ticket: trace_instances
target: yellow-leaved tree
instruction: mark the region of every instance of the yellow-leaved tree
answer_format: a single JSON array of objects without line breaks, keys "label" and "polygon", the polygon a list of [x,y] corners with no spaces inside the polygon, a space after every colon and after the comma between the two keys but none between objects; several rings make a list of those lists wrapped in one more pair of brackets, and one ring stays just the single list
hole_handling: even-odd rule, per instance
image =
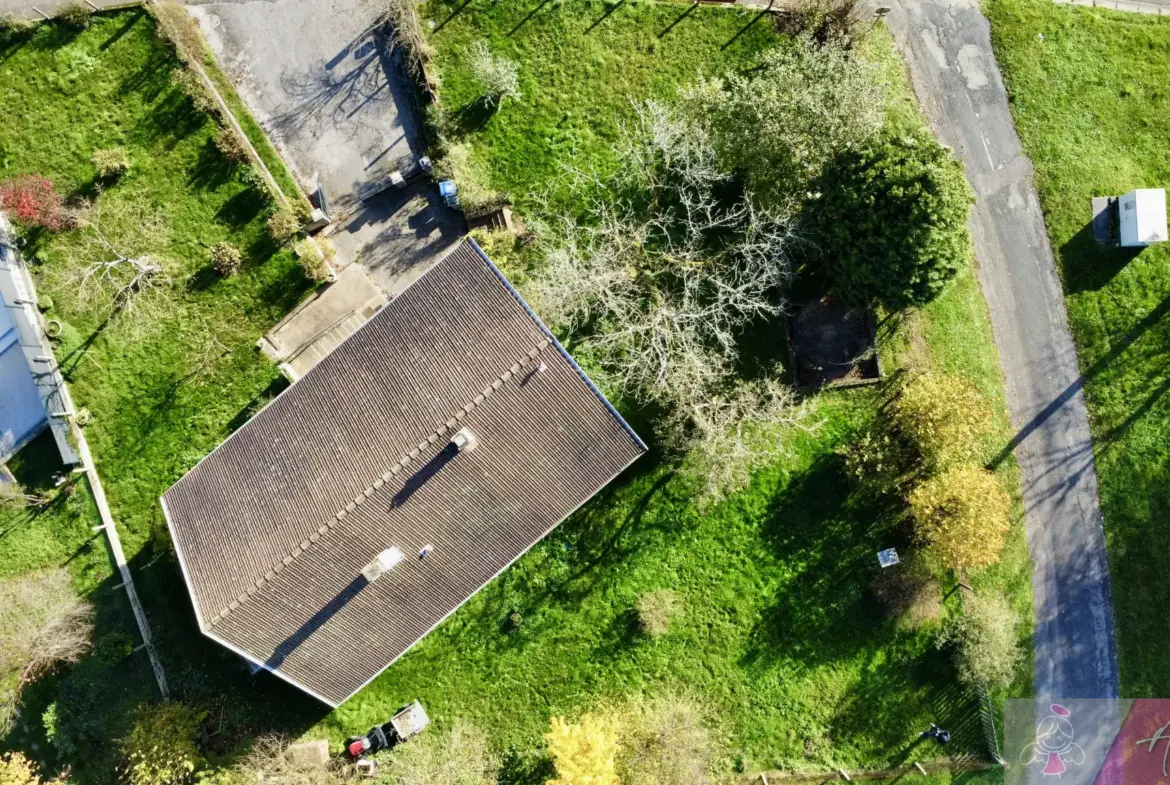
[{"label": "yellow-leaved tree", "polygon": [[940,374],[923,374],[913,378],[903,386],[894,402],[892,414],[895,426],[918,451],[928,469],[934,471],[946,469],[960,463],[977,460],[993,425],[993,412],[985,396],[966,379]]},{"label": "yellow-leaved tree", "polygon": [[994,474],[976,466],[962,465],[923,482],[910,495],[909,508],[918,534],[943,565],[954,570],[983,567],[998,561],[1010,526],[1011,499],[1001,482]]},{"label": "yellow-leaved tree", "polygon": [[619,746],[619,730],[613,721],[603,716],[587,715],[572,725],[559,717],[552,717],[550,732],[546,735],[549,751],[553,759],[557,774],[547,785],[618,785],[615,761]]}]

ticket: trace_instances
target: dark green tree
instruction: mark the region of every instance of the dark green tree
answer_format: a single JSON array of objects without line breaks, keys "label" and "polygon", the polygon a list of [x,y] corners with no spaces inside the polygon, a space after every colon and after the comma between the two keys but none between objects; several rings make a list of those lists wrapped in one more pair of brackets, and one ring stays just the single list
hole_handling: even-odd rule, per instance
[{"label": "dark green tree", "polygon": [[814,204],[818,243],[825,257],[834,292],[846,300],[859,303],[877,302],[894,311],[934,299],[969,259],[973,248],[966,223],[974,198],[961,166],[944,147],[927,134],[897,135],[884,133],[839,156],[826,170],[822,178],[820,199]]}]

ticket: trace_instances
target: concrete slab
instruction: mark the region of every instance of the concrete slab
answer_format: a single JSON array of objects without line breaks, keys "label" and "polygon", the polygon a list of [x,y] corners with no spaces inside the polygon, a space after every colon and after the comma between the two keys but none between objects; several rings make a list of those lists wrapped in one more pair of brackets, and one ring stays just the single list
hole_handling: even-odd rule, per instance
[{"label": "concrete slab", "polygon": [[[266,355],[278,362],[289,360],[328,335],[335,337],[339,326],[345,324],[351,328],[338,341],[351,334],[388,301],[371,282],[359,266],[352,265],[341,271],[335,282],[300,304],[259,341],[259,346]],[[304,367],[298,376],[309,369]]]},{"label": "concrete slab", "polygon": [[432,184],[399,191],[389,181],[396,170],[413,170],[417,159],[425,154],[425,142],[411,86],[402,70],[399,56],[377,29],[380,7],[371,0],[187,0],[188,7],[200,24],[222,67],[308,191],[316,174],[325,190],[335,224],[329,232],[343,264],[357,260],[368,270],[376,284],[391,294],[401,290],[444,254],[464,232],[463,217],[440,202]]},{"label": "concrete slab", "polygon": [[396,296],[426,271],[432,263],[442,258],[465,234],[465,223],[461,213],[446,206],[433,183],[422,182],[404,190],[387,191],[335,226],[330,236],[341,257],[357,259],[377,286],[390,296]]},{"label": "concrete slab", "polygon": [[[0,16],[9,16],[20,19],[42,19],[46,16],[51,17],[58,11],[68,5],[74,4],[78,0],[0,0]],[[128,5],[127,0],[92,0],[92,4],[101,9],[105,9],[123,7]]]}]

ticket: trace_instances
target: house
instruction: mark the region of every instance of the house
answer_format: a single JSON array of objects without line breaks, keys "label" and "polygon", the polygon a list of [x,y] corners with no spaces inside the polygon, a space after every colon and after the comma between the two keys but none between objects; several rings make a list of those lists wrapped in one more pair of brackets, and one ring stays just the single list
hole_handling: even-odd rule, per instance
[{"label": "house", "polygon": [[4,463],[26,444],[46,429],[51,430],[63,463],[75,465],[79,460],[69,440],[68,415],[74,410],[61,376],[38,309],[32,282],[17,251],[11,227],[5,215],[0,212],[0,464]]},{"label": "house", "polygon": [[334,707],[358,691],[639,457],[647,448],[475,244],[468,239],[386,306],[171,487],[161,499],[199,624],[204,634]]}]

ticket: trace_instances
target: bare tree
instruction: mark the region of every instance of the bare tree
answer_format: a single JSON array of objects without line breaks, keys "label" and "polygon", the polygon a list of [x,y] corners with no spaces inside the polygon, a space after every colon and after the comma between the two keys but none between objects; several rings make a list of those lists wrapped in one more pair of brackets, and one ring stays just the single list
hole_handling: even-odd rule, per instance
[{"label": "bare tree", "polygon": [[73,215],[79,230],[63,237],[62,245],[69,262],[58,271],[49,267],[47,274],[62,276],[59,289],[69,292],[80,308],[94,310],[119,319],[133,329],[143,329],[164,312],[170,300],[173,262],[162,253],[168,234],[168,227],[162,216],[137,200],[120,199],[113,195],[100,195],[93,203],[75,208]]},{"label": "bare tree", "polygon": [[445,731],[433,731],[377,756],[380,770],[379,781],[385,785],[496,785],[500,764],[483,731],[465,721],[458,719]]},{"label": "bare tree", "polygon": [[257,738],[248,754],[233,769],[241,775],[241,780],[251,783],[279,783],[283,785],[342,785],[352,780],[335,760],[319,761],[307,755],[297,755],[289,751],[290,741],[278,735],[267,735]]},{"label": "bare tree", "polygon": [[30,492],[16,483],[0,480],[0,508],[43,508],[51,502],[52,497],[44,493]]},{"label": "bare tree", "polygon": [[75,663],[91,647],[93,607],[75,593],[70,575],[62,568],[0,582],[0,684],[4,685],[0,694],[0,731],[6,732],[11,726],[23,687],[60,663]]},{"label": "bare tree", "polygon": [[[728,204],[717,192],[732,179],[716,167],[713,151],[700,128],[680,119],[662,106],[651,102],[637,106],[638,124],[625,130],[620,156],[625,165],[612,181],[604,182],[594,176],[579,172],[577,189],[589,202],[593,219],[585,224],[566,217],[554,228],[563,239],[548,255],[548,270],[528,290],[542,316],[573,331],[598,321],[605,327],[586,337],[625,390],[642,398],[680,400],[726,376],[725,366],[737,356],[736,335],[753,317],[781,312],[780,287],[791,276],[786,251],[791,233],[787,222],[754,206],[749,195]],[[618,193],[616,200],[603,194]]]},{"label": "bare tree", "polygon": [[625,785],[708,785],[719,780],[711,774],[720,749],[706,723],[700,703],[685,695],[668,693],[651,698],[633,701],[625,713],[624,732],[618,760],[619,779]]},{"label": "bare tree", "polygon": [[733,178],[719,167],[715,150],[702,126],[654,102],[636,105],[636,124],[625,129],[618,155],[623,165],[617,174],[606,177],[574,171],[571,187],[589,207],[589,219],[558,218],[546,232],[559,238],[546,256],[547,268],[524,289],[541,316],[573,334],[627,395],[667,406],[673,413],[663,421],[670,443],[682,450],[697,449],[696,467],[701,465],[712,494],[744,480],[761,461],[774,454],[780,442],[764,434],[804,421],[807,411],[789,389],[773,378],[749,385],[738,382],[732,370],[737,359],[739,335],[753,319],[782,312],[782,288],[791,275],[787,249],[794,236],[789,224],[777,213],[758,208],[750,193],[728,200]]}]

